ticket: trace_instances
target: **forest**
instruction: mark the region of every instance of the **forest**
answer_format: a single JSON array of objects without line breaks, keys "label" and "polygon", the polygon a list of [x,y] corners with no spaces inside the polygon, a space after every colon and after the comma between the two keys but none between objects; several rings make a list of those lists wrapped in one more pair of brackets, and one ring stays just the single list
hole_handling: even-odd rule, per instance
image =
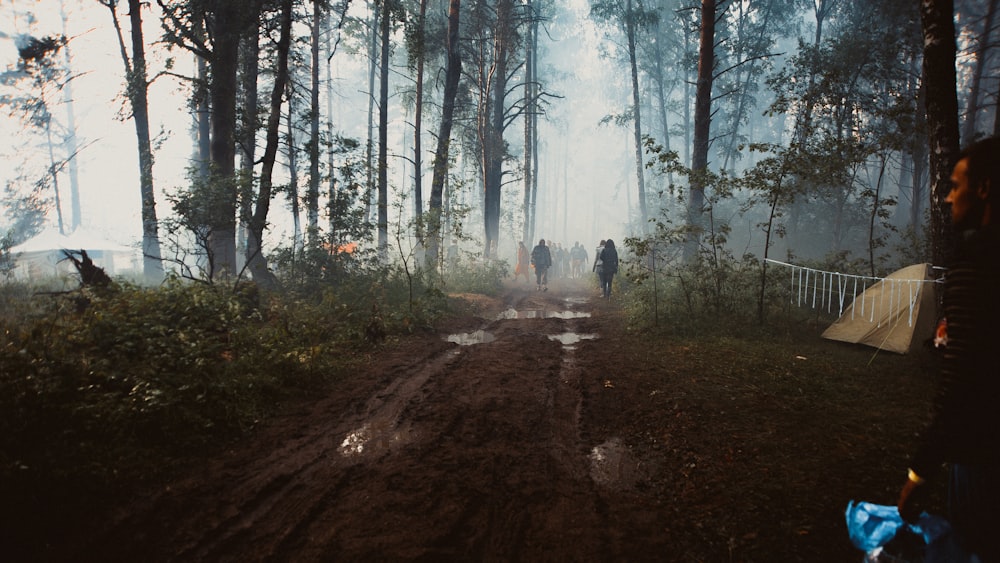
[{"label": "forest", "polygon": [[[996,126],[996,63],[992,46],[995,2],[935,3],[936,14],[923,14],[911,3],[803,1],[729,2],[243,2],[63,2],[60,10],[63,32],[41,34],[40,3],[15,1],[7,6],[16,27],[4,33],[18,55],[4,71],[2,105],[9,111],[9,129],[30,140],[5,188],[5,249],[16,246],[50,225],[66,235],[89,222],[82,202],[103,188],[79,179],[94,133],[80,130],[72,88],[93,70],[83,47],[77,53],[66,26],[85,15],[112,30],[101,39],[120,62],[117,118],[134,126],[129,169],[118,173],[139,199],[141,221],[129,241],[141,240],[142,276],[155,283],[168,273],[201,280],[248,278],[271,284],[281,255],[358,244],[387,263],[409,258],[422,269],[439,270],[449,246],[486,258],[512,258],[517,240],[597,241],[599,222],[609,234],[665,245],[659,256],[683,262],[698,258],[698,249],[841,263],[874,275],[905,263],[942,258],[934,243],[947,235],[937,197],[956,147],[992,133]],[[190,122],[188,136],[158,126],[163,97],[150,95],[167,82]],[[618,137],[597,149],[609,179],[591,183],[569,172],[595,156],[582,140],[613,131]],[[169,137],[181,137],[187,163],[156,161]],[[599,112],[589,107],[580,90],[601,90]],[[666,251],[679,238],[686,242],[680,257]]]},{"label": "forest", "polygon": [[[790,306],[786,272],[767,266],[777,260],[803,268],[877,278],[914,263],[946,264],[952,236],[945,196],[960,147],[1000,133],[997,0],[562,0],[16,0],[0,4],[0,95],[4,192],[0,201],[0,495],[12,499],[0,523],[18,523],[30,506],[47,505],[39,520],[54,518],[67,491],[89,498],[159,480],[180,470],[188,460],[253,433],[284,407],[350,381],[394,346],[482,312],[481,299],[527,300],[511,291],[516,247],[544,239],[557,248],[615,238],[622,258],[613,307],[633,337],[628,357],[690,337],[699,351],[747,334],[813,336],[830,315]],[[589,280],[574,280],[566,300],[581,298]],[[615,388],[611,377],[601,377],[587,394]],[[697,395],[710,387],[694,376],[685,382]],[[777,370],[767,357],[751,378]]]}]

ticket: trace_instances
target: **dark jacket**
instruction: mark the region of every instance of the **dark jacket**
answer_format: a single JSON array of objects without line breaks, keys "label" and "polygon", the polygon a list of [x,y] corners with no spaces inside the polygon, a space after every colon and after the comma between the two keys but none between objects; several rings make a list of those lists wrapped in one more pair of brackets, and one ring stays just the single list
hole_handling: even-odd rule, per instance
[{"label": "dark jacket", "polygon": [[543,245],[536,245],[532,251],[531,256],[531,263],[535,266],[536,270],[541,270],[548,269],[552,264],[552,260],[549,248]]},{"label": "dark jacket", "polygon": [[617,273],[619,264],[618,254],[616,248],[613,246],[605,246],[602,250],[600,256],[603,272],[612,274]]},{"label": "dark jacket", "polygon": [[921,435],[919,447],[910,467],[920,476],[931,476],[946,462],[972,465],[1000,463],[1000,228],[993,226],[970,233],[962,239],[945,276],[943,310],[946,319],[947,341],[941,360],[941,378],[933,406],[931,422]]}]

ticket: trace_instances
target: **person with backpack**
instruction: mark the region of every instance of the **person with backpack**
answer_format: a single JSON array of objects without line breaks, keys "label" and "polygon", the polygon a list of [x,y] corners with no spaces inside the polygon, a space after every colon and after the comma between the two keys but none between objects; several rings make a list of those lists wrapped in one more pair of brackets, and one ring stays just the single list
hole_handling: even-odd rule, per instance
[{"label": "person with backpack", "polygon": [[601,265],[600,275],[602,291],[602,297],[606,298],[610,298],[613,278],[618,269],[619,258],[613,240],[607,238],[600,252],[599,261]]},{"label": "person with backpack", "polygon": [[538,245],[532,250],[531,257],[531,264],[535,267],[537,290],[542,291],[547,291],[547,273],[552,264],[552,259],[550,251],[546,245],[544,239],[540,239]]}]

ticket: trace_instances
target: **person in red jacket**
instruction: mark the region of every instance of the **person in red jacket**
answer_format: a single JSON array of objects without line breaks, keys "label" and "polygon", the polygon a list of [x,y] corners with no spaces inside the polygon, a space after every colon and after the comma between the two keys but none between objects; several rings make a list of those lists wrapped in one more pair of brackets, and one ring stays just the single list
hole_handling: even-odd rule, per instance
[{"label": "person in red jacket", "polygon": [[951,175],[952,188],[945,201],[951,204],[951,216],[957,238],[957,244],[945,276],[943,302],[945,336],[940,335],[934,340],[942,344],[941,377],[933,405],[931,420],[921,435],[897,504],[904,521],[915,522],[921,510],[919,498],[925,495],[926,482],[942,478],[942,467],[947,465],[948,501],[947,515],[960,548],[983,562],[1000,561],[1000,223],[992,221],[993,205],[1000,196],[1000,138],[991,138],[974,144],[961,153]]},{"label": "person in red jacket", "polygon": [[517,263],[515,269],[515,283],[523,275],[526,283],[530,282],[529,273],[530,266],[529,263],[529,253],[523,241],[520,241],[517,251]]}]

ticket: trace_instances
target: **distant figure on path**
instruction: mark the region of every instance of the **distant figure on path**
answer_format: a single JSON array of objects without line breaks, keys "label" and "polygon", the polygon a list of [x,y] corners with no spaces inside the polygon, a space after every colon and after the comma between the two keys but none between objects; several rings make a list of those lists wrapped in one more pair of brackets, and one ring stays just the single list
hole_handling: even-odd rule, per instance
[{"label": "distant figure on path", "polygon": [[607,239],[600,253],[600,261],[602,266],[601,275],[602,297],[606,298],[610,298],[613,278],[618,269],[618,255],[613,240]]},{"label": "distant figure on path", "polygon": [[585,249],[577,240],[570,252],[571,262],[571,274],[573,278],[579,278],[582,274],[582,269],[583,265],[588,259],[587,251]]},{"label": "distant figure on path", "polygon": [[529,261],[529,253],[523,241],[519,241],[519,245],[517,251],[517,263],[515,269],[515,283],[523,275],[526,283],[530,282],[529,273],[530,266]]},{"label": "distant figure on path", "polygon": [[549,248],[545,244],[545,240],[541,238],[538,244],[532,251],[531,256],[531,264],[534,266],[536,274],[537,290],[542,291],[547,291],[547,272],[552,264],[552,259]]},{"label": "distant figure on path", "polygon": [[602,297],[603,295],[603,265],[601,255],[607,241],[601,240],[595,252],[595,261],[592,267],[592,271],[597,274],[599,283],[602,288]]}]

